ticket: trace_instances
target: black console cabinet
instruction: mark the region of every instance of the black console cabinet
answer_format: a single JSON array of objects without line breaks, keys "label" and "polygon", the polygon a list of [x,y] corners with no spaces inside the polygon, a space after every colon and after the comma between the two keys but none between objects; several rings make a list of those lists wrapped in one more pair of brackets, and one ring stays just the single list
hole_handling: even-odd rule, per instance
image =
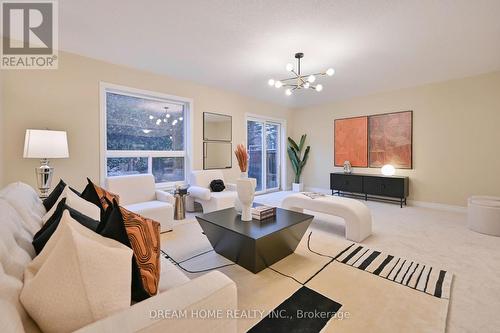
[{"label": "black console cabinet", "polygon": [[340,196],[345,196],[345,195],[363,198],[366,200],[373,199],[391,202],[399,203],[402,209],[403,203],[406,205],[406,199],[409,193],[409,177],[393,176],[388,176],[364,174],[346,174],[338,172],[338,173],[330,173],[330,188],[332,191],[332,195],[336,194]]}]

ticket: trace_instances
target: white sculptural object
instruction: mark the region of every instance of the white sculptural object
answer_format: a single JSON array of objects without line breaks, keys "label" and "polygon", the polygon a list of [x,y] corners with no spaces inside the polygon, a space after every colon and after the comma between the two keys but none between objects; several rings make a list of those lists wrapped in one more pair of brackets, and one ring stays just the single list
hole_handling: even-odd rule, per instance
[{"label": "white sculptural object", "polygon": [[239,203],[241,204],[241,221],[251,221],[252,217],[251,210],[255,192],[256,184],[256,178],[241,178],[237,180],[237,190]]}]

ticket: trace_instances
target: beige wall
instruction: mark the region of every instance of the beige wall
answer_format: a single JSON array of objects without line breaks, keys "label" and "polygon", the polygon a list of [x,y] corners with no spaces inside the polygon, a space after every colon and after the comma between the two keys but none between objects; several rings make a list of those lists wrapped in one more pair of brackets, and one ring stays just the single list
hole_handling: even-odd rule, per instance
[{"label": "beige wall", "polygon": [[[99,140],[99,82],[101,81],[194,99],[194,130],[193,163],[195,169],[202,169],[202,112],[212,112],[233,115],[233,145],[245,141],[245,113],[268,115],[285,119],[290,123],[290,111],[284,107],[262,102],[225,91],[149,73],[67,53],[60,53],[59,70],[3,71],[4,93],[2,102],[4,109],[6,125],[0,136],[5,140],[4,148],[5,182],[20,180],[35,186],[34,168],[39,161],[22,159],[24,133],[27,128],[47,128],[67,131],[71,158],[51,161],[56,170],[54,183],[61,177],[78,188],[83,188],[87,176],[97,181],[100,177]],[[227,179],[234,180],[240,174],[234,159],[233,168],[224,172]]]},{"label": "beige wall", "polygon": [[[308,142],[312,147],[309,161],[303,172],[303,179],[306,186],[329,189],[329,173],[342,168],[333,168],[333,120],[337,118],[409,110],[414,110],[413,155],[414,170],[397,170],[397,174],[410,176],[410,200],[423,201],[465,206],[467,197],[473,194],[500,195],[500,72],[478,76],[352,99],[325,105],[297,110],[294,115],[292,133],[297,137],[303,133],[308,133]],[[380,173],[380,169],[367,169],[355,168],[354,172]]]},{"label": "beige wall", "polygon": [[[61,53],[59,70],[21,71],[1,71],[0,87],[2,99],[0,105],[0,153],[3,157],[0,162],[0,185],[2,181],[2,163],[3,167],[3,183],[19,180],[35,185],[33,170],[39,161],[22,159],[24,133],[26,128],[48,128],[68,131],[70,159],[52,161],[56,169],[55,182],[60,176],[80,189],[85,183],[84,176],[99,180],[99,85],[101,81],[194,99],[194,135],[193,162],[195,170],[202,168],[202,112],[213,112],[232,115],[233,119],[233,145],[245,141],[245,113],[266,115],[287,120],[288,135],[298,138],[303,133],[308,133],[308,142],[312,147],[309,161],[303,172],[303,180],[307,187],[328,189],[329,185],[329,172],[341,169],[333,167],[333,122],[334,118],[408,110],[414,110],[414,170],[398,170],[397,174],[411,176],[410,198],[414,200],[459,205],[465,205],[467,196],[474,194],[500,195],[500,72],[352,99],[321,106],[294,110],[249,98],[225,91],[67,53]],[[224,171],[227,178],[232,181],[240,174],[233,159],[233,169]],[[357,169],[354,171],[378,173],[379,169]],[[292,171],[288,166],[288,180],[292,179]]]}]

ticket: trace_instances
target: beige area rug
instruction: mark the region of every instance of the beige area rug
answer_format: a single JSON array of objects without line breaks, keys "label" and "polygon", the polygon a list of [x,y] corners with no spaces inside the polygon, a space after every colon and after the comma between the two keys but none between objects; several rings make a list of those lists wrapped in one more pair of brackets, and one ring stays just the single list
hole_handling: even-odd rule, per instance
[{"label": "beige area rug", "polygon": [[[331,319],[321,331],[328,332],[445,332],[448,309],[450,287],[452,275],[448,273],[442,277],[442,295],[434,296],[439,277],[440,268],[434,268],[429,275],[428,289],[422,292],[423,286],[421,281],[418,289],[406,286],[417,281],[417,275],[409,276],[412,272],[425,276],[424,264],[398,257],[396,253],[382,253],[363,269],[357,268],[376,250],[363,247],[344,263],[342,261],[360,245],[331,235],[330,230],[314,220],[294,253],[261,272],[254,274],[212,251],[212,247],[194,217],[179,225],[175,226],[174,231],[162,235],[162,250],[180,264],[190,278],[205,274],[205,270],[216,268],[236,282],[238,289],[238,305],[240,310],[263,310],[266,314],[277,307],[305,284],[305,286],[341,304],[340,315]],[[263,318],[257,317],[238,320],[238,332],[246,332]],[[394,257],[378,275],[373,274],[375,270],[389,255]],[[393,272],[389,272],[391,265],[395,267]],[[331,260],[345,250],[336,260]]]}]

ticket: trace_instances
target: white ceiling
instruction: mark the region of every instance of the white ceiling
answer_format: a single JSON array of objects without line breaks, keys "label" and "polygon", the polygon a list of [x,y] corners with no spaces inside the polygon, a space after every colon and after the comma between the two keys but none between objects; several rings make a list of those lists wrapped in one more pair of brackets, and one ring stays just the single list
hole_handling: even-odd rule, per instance
[{"label": "white ceiling", "polygon": [[[222,88],[267,101],[296,107],[312,105],[372,93],[467,76],[500,69],[500,0],[342,0],[287,0],[180,0],[176,1],[164,0],[60,0],[60,46],[64,50],[91,57]],[[287,98],[282,90],[267,86],[267,79],[286,77],[285,64],[293,61],[294,52],[305,52],[302,66],[303,72],[326,70],[330,66],[336,68],[336,76],[322,79],[324,90],[320,93],[313,91],[303,91]]]}]

